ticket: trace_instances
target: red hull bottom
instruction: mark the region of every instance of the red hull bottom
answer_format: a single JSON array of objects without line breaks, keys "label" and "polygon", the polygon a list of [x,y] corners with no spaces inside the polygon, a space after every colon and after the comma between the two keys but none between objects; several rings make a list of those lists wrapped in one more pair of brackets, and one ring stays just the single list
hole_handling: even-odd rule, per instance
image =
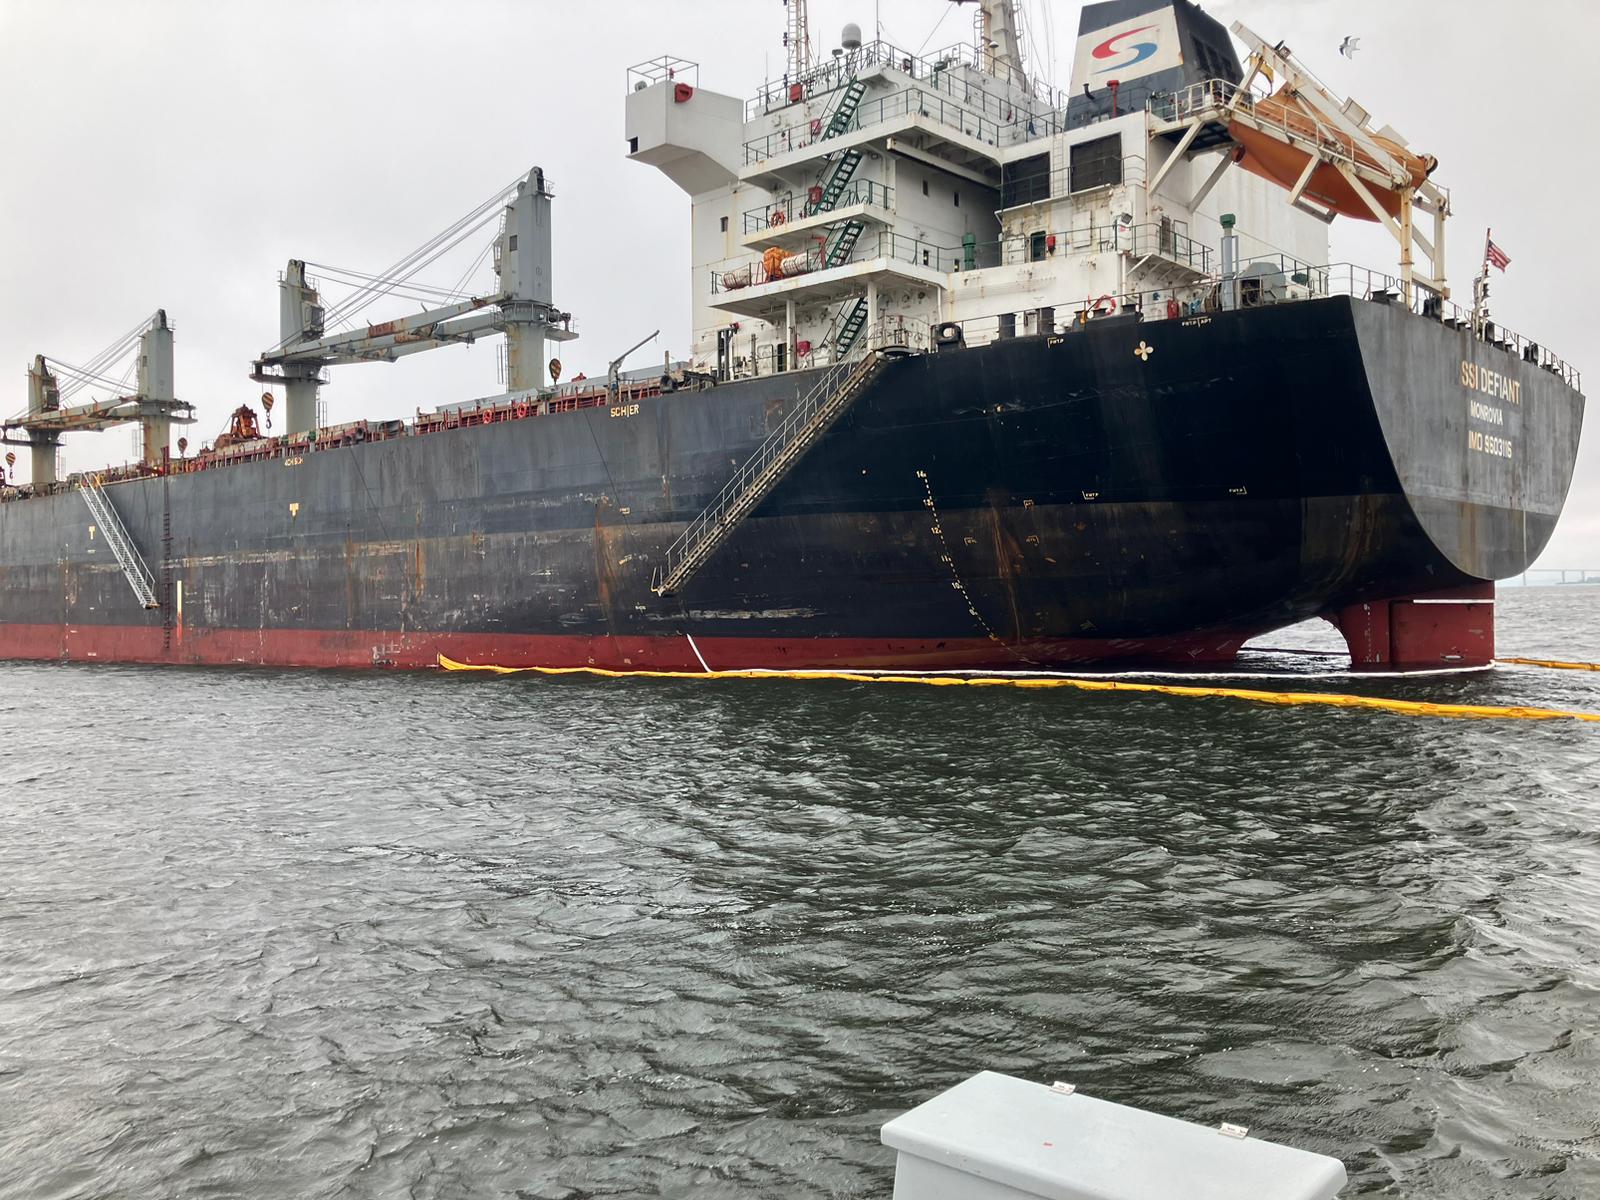
[{"label": "red hull bottom", "polygon": [[1344,635],[1355,668],[1398,670],[1491,665],[1494,658],[1494,583],[1481,584],[1349,606],[1325,617]]},{"label": "red hull bottom", "polygon": [[[179,627],[168,636],[159,626],[0,625],[0,659],[345,668],[427,669],[437,667],[439,655],[472,665],[674,671],[765,669],[994,670],[1058,669],[1122,663],[1203,666],[1231,663],[1246,640],[1265,629],[1146,639],[1048,639],[1014,646],[978,638],[938,640],[838,638],[626,637],[320,630],[246,630]],[[1325,616],[1344,636],[1355,669],[1394,670],[1488,666],[1494,659],[1494,585],[1486,584],[1348,606]]]},{"label": "red hull bottom", "polygon": [[168,649],[162,628],[143,626],[69,626],[0,624],[0,659],[300,667],[424,669],[436,667],[439,655],[473,665],[565,667],[696,672],[708,670],[778,669],[1026,670],[1124,662],[1202,666],[1230,662],[1253,631],[1137,640],[1052,639],[1013,647],[980,638],[933,641],[896,639],[688,637],[680,634],[646,638],[425,632],[175,629]]}]

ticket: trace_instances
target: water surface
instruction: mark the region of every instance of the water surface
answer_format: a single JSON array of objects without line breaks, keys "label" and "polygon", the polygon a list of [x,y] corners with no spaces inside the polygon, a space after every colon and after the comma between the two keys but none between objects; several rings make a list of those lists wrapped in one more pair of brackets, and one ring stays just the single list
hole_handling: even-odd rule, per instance
[{"label": "water surface", "polygon": [[[1004,1071],[1206,1123],[1224,1120],[1346,1161],[1358,1195],[1470,1198],[1600,1196],[1600,728],[1569,723],[1455,721],[1169,697],[770,681],[722,683],[0,665],[0,1196],[491,1197],[687,1196],[888,1197],[893,1163],[876,1136],[881,1123],[981,1068]],[[1600,588],[1507,589],[1499,613],[1501,652],[1600,661]],[[1494,674],[1319,684],[1368,694],[1600,710],[1600,675],[1501,669]],[[1329,647],[1328,634],[1297,629],[1266,642]]]}]

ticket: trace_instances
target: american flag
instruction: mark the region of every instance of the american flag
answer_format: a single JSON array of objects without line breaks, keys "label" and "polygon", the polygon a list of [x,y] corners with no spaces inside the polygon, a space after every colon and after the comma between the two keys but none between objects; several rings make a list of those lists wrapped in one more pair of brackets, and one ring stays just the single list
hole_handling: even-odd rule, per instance
[{"label": "american flag", "polygon": [[1486,240],[1486,263],[1504,272],[1511,260],[1507,254],[1491,240]]}]

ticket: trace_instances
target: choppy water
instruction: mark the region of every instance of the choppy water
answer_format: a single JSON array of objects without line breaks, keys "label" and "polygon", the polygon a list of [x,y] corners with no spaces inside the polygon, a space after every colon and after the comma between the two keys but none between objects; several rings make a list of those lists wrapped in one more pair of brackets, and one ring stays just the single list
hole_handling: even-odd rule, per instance
[{"label": "choppy water", "polygon": [[[1204,1122],[1241,1121],[1257,1134],[1343,1157],[1361,1194],[1462,1198],[1600,1196],[1600,728],[1572,723],[1473,722],[1159,697],[810,683],[547,680],[0,665],[0,1196],[291,1197],[888,1196],[892,1163],[876,1136],[882,1122],[980,1068],[997,1069]],[[1503,592],[1501,651],[1600,660],[1600,588]],[[1375,694],[1600,709],[1600,675],[1507,670],[1487,676],[1337,684]]]}]

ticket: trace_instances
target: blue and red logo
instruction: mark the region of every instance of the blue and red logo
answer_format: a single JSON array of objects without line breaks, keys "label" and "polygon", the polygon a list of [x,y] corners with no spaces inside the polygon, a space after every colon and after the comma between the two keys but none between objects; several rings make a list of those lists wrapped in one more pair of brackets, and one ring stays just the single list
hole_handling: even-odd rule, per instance
[{"label": "blue and red logo", "polygon": [[1133,56],[1099,69],[1095,73],[1100,74],[1126,69],[1154,55],[1159,48],[1157,42],[1151,40],[1136,42],[1119,46],[1118,43],[1139,34],[1151,32],[1158,27],[1151,25],[1117,34],[1093,48],[1092,56],[1097,59],[1108,59],[1131,52]]}]

